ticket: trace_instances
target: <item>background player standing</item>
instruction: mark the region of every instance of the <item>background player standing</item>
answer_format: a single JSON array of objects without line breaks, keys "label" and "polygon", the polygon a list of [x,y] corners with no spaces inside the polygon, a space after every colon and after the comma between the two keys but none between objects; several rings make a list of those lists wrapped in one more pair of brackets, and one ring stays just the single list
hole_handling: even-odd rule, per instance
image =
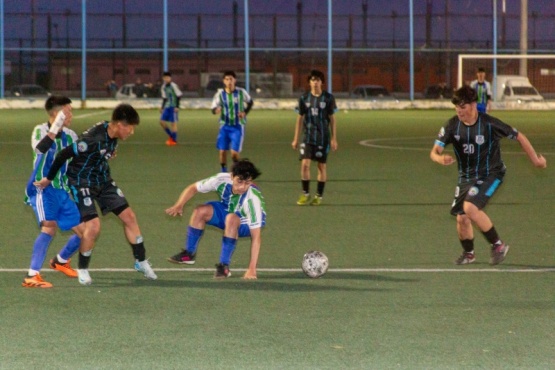
[{"label": "background player standing", "polygon": [[148,279],[155,280],[157,277],[146,258],[146,253],[141,232],[139,228],[135,214],[129,205],[123,193],[112,178],[108,160],[115,156],[118,144],[118,139],[125,140],[134,133],[134,129],[139,123],[139,115],[133,107],[127,104],[120,104],[113,110],[111,122],[103,121],[85,131],[77,142],[61,151],[56,157],[46,177],[34,183],[38,186],[44,188],[54,179],[58,171],[68,159],[72,159],[68,166],[67,173],[73,196],[77,203],[85,228],[80,249],[78,274],[80,284],[89,285],[93,282],[88,272],[91,254],[95,243],[100,233],[100,221],[95,204],[95,200],[104,215],[111,212],[118,216],[123,223],[124,233],[131,246],[135,261],[135,269],[143,274]]},{"label": "background player standing", "polygon": [[477,73],[477,79],[472,81],[469,85],[476,91],[477,99],[477,110],[482,113],[486,113],[490,110],[491,106],[492,93],[491,84],[485,80],[485,68],[478,68]]},{"label": "background player standing", "polygon": [[72,229],[75,234],[70,237],[67,243],[49,263],[51,268],[62,272],[69,277],[77,277],[77,272],[70,267],[70,258],[79,248],[84,229],[84,225],[80,223],[80,215],[76,204],[69,196],[69,189],[66,173],[67,167],[65,163],[51,184],[43,189],[36,187],[33,183],[43,178],[47,173],[51,166],[56,154],[66,147],[70,146],[78,139],[74,131],[68,128],[72,121],[71,102],[69,98],[61,96],[50,96],[45,103],[45,109],[49,117],[48,122],[35,126],[31,138],[34,160],[33,172],[27,184],[25,202],[33,208],[41,231],[34,243],[30,266],[27,274],[22,283],[23,287],[51,288],[52,284],[43,280],[40,273],[49,245],[56,233],[58,227],[63,231]]},{"label": "background player standing", "polygon": [[236,86],[236,74],[232,71],[225,71],[223,77],[224,88],[218,90],[214,96],[211,107],[212,113],[220,115],[219,120],[220,128],[217,140],[216,146],[219,151],[219,158],[222,172],[227,172],[227,151],[230,150],[233,162],[237,162],[241,152],[245,134],[246,117],[253,105],[253,100],[245,89]]},{"label": "background player standing", "polygon": [[[302,193],[297,202],[298,205],[320,205],[327,179],[327,156],[331,147],[333,151],[337,150],[336,127],[335,112],[337,108],[334,96],[321,88],[325,81],[324,73],[313,69],[307,79],[310,85],[310,91],[302,95],[299,100],[296,109],[298,113],[293,141],[291,145],[293,149],[300,149]],[[310,168],[312,159],[318,162],[317,191],[312,200],[310,200],[309,186],[310,182]],[[303,134],[303,140],[299,147],[299,137],[302,128]]]},{"label": "background player standing", "polygon": [[177,143],[177,127],[179,107],[182,93],[178,86],[172,80],[171,73],[167,71],[163,73],[163,83],[161,87],[161,97],[163,98],[162,105],[160,110],[161,114],[160,123],[162,127],[169,137],[165,144],[169,146],[175,146]]},{"label": "background player standing", "polygon": [[[479,112],[476,107],[476,91],[468,86],[463,86],[455,92],[452,102],[455,106],[456,115],[450,119],[440,131],[437,139],[430,153],[430,157],[433,161],[443,165],[449,165],[458,162],[458,176],[459,180],[455,193],[455,198],[452,204],[451,214],[457,217],[457,230],[459,239],[463,249],[463,253],[454,263],[461,265],[475,262],[473,224],[477,226],[491,245],[490,265],[497,265],[504,260],[509,248],[500,238],[492,222],[483,209],[502,183],[506,169],[501,157],[500,140],[506,138],[517,140],[521,147],[535,167],[546,168],[546,160],[542,155],[538,155],[525,135],[498,119]],[[447,144],[452,144],[457,160],[451,155],[443,154],[444,149]]]}]

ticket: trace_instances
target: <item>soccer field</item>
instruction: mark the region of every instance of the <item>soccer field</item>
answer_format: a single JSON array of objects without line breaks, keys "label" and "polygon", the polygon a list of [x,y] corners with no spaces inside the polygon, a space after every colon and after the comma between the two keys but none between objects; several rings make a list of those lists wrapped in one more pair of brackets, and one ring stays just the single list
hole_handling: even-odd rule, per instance
[{"label": "soccer field", "polygon": [[[232,277],[220,282],[212,278],[220,250],[221,232],[208,228],[199,246],[196,265],[183,267],[165,261],[182,248],[189,216],[194,206],[215,198],[201,193],[186,206],[183,218],[171,218],[163,212],[189,183],[215,174],[219,169],[215,140],[218,128],[215,117],[207,111],[181,111],[178,146],[167,148],[156,110],[141,110],[141,123],[131,138],[120,143],[117,157],[111,161],[112,174],[136,212],[149,258],[159,278],[149,282],[133,269],[133,258],[117,216],[101,217],[102,229],[90,266],[93,285],[86,287],[44,266],[44,277],[55,286],[51,289],[28,289],[20,287],[38,230],[32,210],[23,204],[24,187],[32,168],[31,129],[47,117],[42,110],[0,110],[0,173],[2,180],[0,199],[0,314],[2,325],[0,340],[0,369],[448,369],[544,369],[555,368],[555,259],[553,171],[555,156],[555,112],[500,111],[492,113],[526,134],[538,152],[547,156],[548,169],[534,169],[516,142],[502,141],[503,157],[508,168],[504,184],[486,208],[502,238],[512,247],[503,265],[489,267],[489,246],[476,231],[477,264],[456,267],[452,262],[461,253],[453,217],[448,215],[457,179],[456,166],[444,167],[432,162],[428,155],[440,127],[455,111],[337,111],[339,151],[329,154],[327,186],[321,207],[299,207],[295,203],[300,193],[300,165],[297,152],[291,149],[296,113],[291,111],[259,111],[255,107],[249,117],[243,154],[259,167],[263,175],[256,181],[265,197],[268,216],[263,234],[257,281],[240,279],[249,261],[249,240],[240,240],[231,264]],[[308,279],[299,268],[303,254],[310,249],[322,250],[330,258],[330,271],[320,279]],[[101,119],[109,119],[110,110],[74,110],[73,128],[78,134]],[[70,234],[60,232],[51,244],[47,259],[56,254]],[[314,166],[311,190],[316,189]]]}]

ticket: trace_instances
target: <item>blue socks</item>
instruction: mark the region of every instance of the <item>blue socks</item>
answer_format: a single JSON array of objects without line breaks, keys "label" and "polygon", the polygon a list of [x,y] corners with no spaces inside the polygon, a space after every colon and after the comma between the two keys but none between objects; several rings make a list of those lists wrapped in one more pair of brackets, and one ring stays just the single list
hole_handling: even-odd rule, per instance
[{"label": "blue socks", "polygon": [[37,271],[40,271],[44,262],[49,245],[53,238],[53,237],[46,233],[41,232],[34,242],[32,255],[31,260],[30,269]]},{"label": "blue socks", "polygon": [[204,230],[194,228],[190,226],[189,225],[187,229],[186,250],[191,254],[195,254],[198,246],[198,244],[204,232]]},{"label": "blue socks", "polygon": [[69,239],[65,246],[60,250],[59,255],[62,259],[67,260],[79,249],[81,239],[76,235],[72,235]]},{"label": "blue socks", "polygon": [[237,239],[230,238],[224,236],[222,239],[222,249],[220,257],[220,261],[221,263],[226,265],[230,265],[231,257],[235,249],[237,243]]}]

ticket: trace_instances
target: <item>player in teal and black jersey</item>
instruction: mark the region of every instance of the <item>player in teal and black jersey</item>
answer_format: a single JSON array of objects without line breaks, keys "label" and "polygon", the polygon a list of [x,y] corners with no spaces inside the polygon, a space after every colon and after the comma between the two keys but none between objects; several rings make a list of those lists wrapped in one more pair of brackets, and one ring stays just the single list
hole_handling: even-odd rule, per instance
[{"label": "player in teal and black jersey", "polygon": [[[297,202],[298,205],[317,205],[321,203],[327,178],[327,157],[330,149],[334,151],[337,150],[336,125],[335,114],[337,108],[334,96],[321,88],[325,81],[324,73],[314,69],[308,77],[308,81],[310,85],[310,91],[302,95],[299,100],[296,109],[299,114],[297,118],[294,137],[292,144],[293,149],[300,149],[302,194]],[[313,160],[318,162],[317,192],[311,201],[309,189],[310,177],[310,165]],[[299,146],[299,138],[302,129],[303,138]]]},{"label": "player in teal and black jersey", "polygon": [[67,174],[73,197],[77,203],[85,229],[80,249],[78,274],[80,283],[90,285],[92,281],[88,272],[90,257],[96,240],[100,232],[100,222],[95,203],[97,202],[103,215],[112,212],[122,220],[126,237],[131,246],[136,261],[135,268],[144,274],[147,279],[156,279],[157,277],[146,258],[146,253],[141,232],[139,228],[135,214],[129,205],[123,193],[112,178],[108,161],[115,157],[118,144],[118,140],[125,140],[134,133],[135,128],[139,123],[139,115],[133,107],[127,104],[120,104],[114,109],[111,121],[100,122],[83,133],[77,142],[61,151],[56,157],[46,177],[34,184],[38,186],[44,188],[55,178],[58,171],[70,158]]},{"label": "player in teal and black jersey", "polygon": [[177,145],[177,133],[178,131],[177,126],[180,101],[182,93],[177,84],[172,81],[171,72],[163,72],[163,79],[164,82],[161,88],[162,105],[160,109],[161,115],[160,120],[160,124],[169,137],[165,145],[172,146]]},{"label": "player in teal and black jersey", "polygon": [[[546,160],[542,155],[538,155],[525,135],[498,119],[487,114],[478,112],[477,107],[475,90],[468,86],[464,86],[456,91],[452,100],[456,110],[456,116],[452,117],[441,129],[430,154],[432,160],[443,165],[458,163],[458,182],[450,214],[456,216],[458,237],[463,248],[463,253],[454,263],[461,265],[475,262],[473,224],[475,224],[491,245],[490,265],[497,265],[503,261],[509,248],[500,238],[492,222],[484,210],[485,206],[503,182],[506,168],[501,156],[500,140],[504,138],[517,140],[521,147],[535,167],[546,168]],[[456,159],[452,156],[444,153],[444,149],[448,144],[452,144]]]},{"label": "player in teal and black jersey", "polygon": [[223,78],[224,88],[217,91],[214,96],[212,101],[211,110],[213,114],[219,114],[219,119],[220,129],[218,134],[216,146],[219,151],[219,158],[222,172],[227,172],[227,150],[231,152],[232,161],[237,162],[241,153],[245,134],[245,129],[247,121],[246,117],[253,105],[253,100],[245,89],[240,87],[236,87],[236,74],[232,71],[225,71]]}]

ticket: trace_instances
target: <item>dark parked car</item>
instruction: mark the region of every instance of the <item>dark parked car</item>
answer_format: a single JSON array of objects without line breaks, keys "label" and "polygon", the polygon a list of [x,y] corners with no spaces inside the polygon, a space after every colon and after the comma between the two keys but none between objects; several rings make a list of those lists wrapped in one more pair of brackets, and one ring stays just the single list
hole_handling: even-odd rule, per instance
[{"label": "dark parked car", "polygon": [[41,86],[32,84],[25,84],[13,86],[10,90],[10,95],[14,97],[48,97],[52,94],[45,89]]},{"label": "dark parked car", "polygon": [[441,84],[429,86],[425,89],[424,93],[424,97],[427,99],[451,99],[453,95],[453,89],[444,84],[439,83]]},{"label": "dark parked car", "polygon": [[359,98],[371,100],[396,100],[388,91],[384,86],[378,85],[359,85],[361,86],[356,86],[353,92],[353,96],[356,98]]}]

